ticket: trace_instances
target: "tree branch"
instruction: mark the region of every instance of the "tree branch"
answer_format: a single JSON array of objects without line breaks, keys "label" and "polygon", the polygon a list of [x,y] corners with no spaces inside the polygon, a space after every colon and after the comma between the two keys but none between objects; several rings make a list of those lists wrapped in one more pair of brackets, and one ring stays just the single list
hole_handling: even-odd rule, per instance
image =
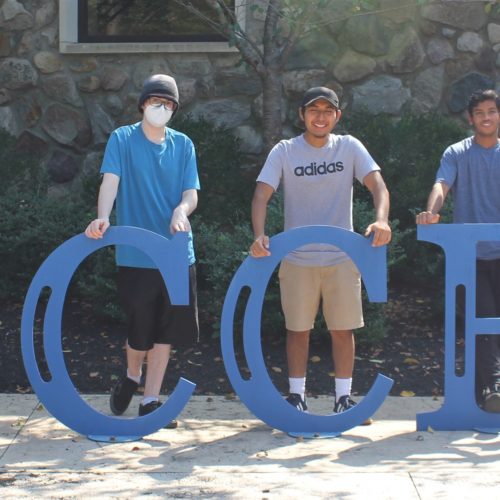
[{"label": "tree branch", "polygon": [[277,53],[277,46],[275,38],[277,31],[278,22],[280,17],[281,8],[282,4],[281,0],[269,0],[265,21],[263,39],[264,52],[263,57],[265,67],[274,63],[279,56]]},{"label": "tree branch", "polygon": [[224,0],[205,0],[205,3],[214,10],[218,17],[219,21],[215,21],[201,11],[190,2],[178,0],[172,0],[192,13],[201,19],[214,30],[225,37],[236,46],[243,60],[255,69],[258,74],[262,75],[264,71],[264,56],[259,46],[241,27],[237,21],[236,13],[225,4]]}]

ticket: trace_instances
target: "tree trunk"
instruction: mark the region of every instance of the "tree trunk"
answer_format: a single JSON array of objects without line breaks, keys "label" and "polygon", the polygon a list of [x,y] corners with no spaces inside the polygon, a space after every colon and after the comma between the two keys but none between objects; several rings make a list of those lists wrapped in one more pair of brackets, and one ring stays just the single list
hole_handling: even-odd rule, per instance
[{"label": "tree trunk", "polygon": [[274,145],[282,139],[282,127],[281,112],[283,88],[282,83],[282,74],[281,70],[273,65],[266,68],[261,77],[263,88],[263,125],[262,129],[263,139],[263,154],[267,155]]}]

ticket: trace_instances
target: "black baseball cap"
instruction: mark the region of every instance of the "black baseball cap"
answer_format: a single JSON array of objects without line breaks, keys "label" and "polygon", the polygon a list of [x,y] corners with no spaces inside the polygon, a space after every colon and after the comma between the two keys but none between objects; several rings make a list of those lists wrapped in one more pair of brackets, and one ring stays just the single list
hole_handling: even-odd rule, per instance
[{"label": "black baseball cap", "polygon": [[176,103],[174,114],[177,109],[179,104],[179,94],[176,82],[175,82],[174,78],[168,75],[161,74],[157,74],[148,78],[144,81],[143,88],[140,95],[138,105],[139,111],[142,111],[142,106],[147,99],[151,97],[155,97],[166,98]]},{"label": "black baseball cap", "polygon": [[339,109],[339,100],[337,94],[332,90],[326,87],[313,87],[306,91],[303,97],[301,107],[306,107],[314,102],[319,99],[324,99],[331,103],[335,108]]}]

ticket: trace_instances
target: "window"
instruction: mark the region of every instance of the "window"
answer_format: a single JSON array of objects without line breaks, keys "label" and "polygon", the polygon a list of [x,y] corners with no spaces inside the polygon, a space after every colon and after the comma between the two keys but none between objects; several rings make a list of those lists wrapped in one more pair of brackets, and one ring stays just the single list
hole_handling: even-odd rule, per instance
[{"label": "window", "polygon": [[[99,53],[126,52],[191,52],[232,51],[224,37],[213,29],[198,16],[191,13],[175,0],[59,0],[60,26],[60,51],[64,53],[84,53],[88,52]],[[240,24],[244,25],[244,0],[225,0],[228,7],[236,11]],[[198,8],[209,18],[216,19],[215,14],[204,0],[190,0],[192,4]]]}]

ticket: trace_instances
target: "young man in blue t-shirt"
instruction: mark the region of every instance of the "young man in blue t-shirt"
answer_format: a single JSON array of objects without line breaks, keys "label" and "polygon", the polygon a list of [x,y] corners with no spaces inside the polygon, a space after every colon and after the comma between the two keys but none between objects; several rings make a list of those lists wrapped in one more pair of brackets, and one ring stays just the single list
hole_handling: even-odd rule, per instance
[{"label": "young man in blue t-shirt", "polygon": [[[195,261],[189,216],[196,208],[199,183],[194,146],[187,136],[166,126],[179,108],[179,96],[176,81],[171,76],[158,74],[145,80],[137,108],[144,115],[140,122],[119,128],[112,133],[107,144],[101,169],[103,176],[98,199],[97,218],[88,225],[85,234],[91,238],[102,238],[109,225],[109,217],[116,199],[117,224],[145,228],[168,238],[177,231],[189,232],[190,292],[190,304],[186,306],[172,306],[160,273],[153,262],[143,252],[128,246],[117,246],[116,257],[118,268],[118,291],[128,319],[127,360],[127,374],[121,377],[111,392],[110,407],[114,414],[122,414],[127,408],[140,383],[143,363],[147,360],[144,396],[139,407],[139,416],[149,414],[160,406],[159,394],[170,355],[171,346],[188,345],[198,340],[199,333],[197,315]],[[168,427],[176,427],[178,422],[172,421]]]},{"label": "young man in blue t-shirt", "polygon": [[[494,90],[485,90],[473,93],[468,104],[468,115],[470,124],[474,127],[474,135],[448,147],[443,154],[434,185],[427,203],[427,210],[417,215],[416,220],[417,224],[430,224],[439,222],[439,213],[450,189],[454,198],[454,223],[500,223],[500,145],[498,137],[500,122],[500,99]],[[476,273],[476,311],[478,317],[500,317],[500,242],[479,242],[477,248]],[[476,366],[476,398],[480,406],[487,412],[500,413],[500,335],[480,335],[477,341]]]}]

